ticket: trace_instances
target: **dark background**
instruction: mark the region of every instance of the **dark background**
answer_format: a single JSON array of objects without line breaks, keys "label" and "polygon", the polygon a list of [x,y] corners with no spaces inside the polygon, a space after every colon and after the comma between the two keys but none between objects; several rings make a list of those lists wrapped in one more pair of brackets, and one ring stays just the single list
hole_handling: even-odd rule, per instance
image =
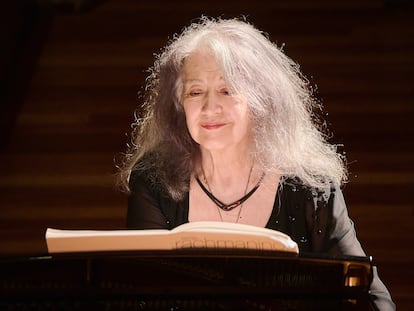
[{"label": "dark background", "polygon": [[125,150],[133,112],[138,105],[137,94],[146,76],[145,70],[153,63],[153,57],[174,33],[201,15],[232,17],[244,15],[260,29],[266,31],[278,45],[284,44],[285,53],[299,63],[303,71],[316,87],[318,96],[323,102],[329,127],[334,135],[332,142],[343,144],[349,161],[350,179],[344,190],[350,214],[355,223],[359,237],[366,251],[379,266],[380,275],[391,291],[399,310],[414,310],[413,261],[414,221],[414,155],[413,141],[414,11],[412,1],[349,0],[218,1],[166,0],[139,1],[127,0],[88,1],[62,0],[2,1],[1,20],[0,79],[0,256],[46,253],[44,235],[46,227],[110,229],[124,227],[127,197],[114,186],[114,155]]}]

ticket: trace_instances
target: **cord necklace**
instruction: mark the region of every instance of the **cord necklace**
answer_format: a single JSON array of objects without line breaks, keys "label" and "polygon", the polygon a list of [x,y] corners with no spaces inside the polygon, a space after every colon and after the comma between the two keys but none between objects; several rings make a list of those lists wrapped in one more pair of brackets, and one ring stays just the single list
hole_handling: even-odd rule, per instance
[{"label": "cord necklace", "polygon": [[211,200],[217,206],[219,215],[222,222],[223,220],[222,215],[220,210],[226,211],[230,211],[234,209],[239,206],[241,206],[238,213],[236,222],[240,221],[239,220],[243,204],[248,198],[250,198],[259,187],[265,175],[264,171],[259,180],[255,186],[247,193],[248,186],[250,182],[253,166],[252,166],[249,173],[243,197],[229,204],[224,203],[218,199],[212,194],[210,186],[205,175],[204,170],[202,170],[203,176],[204,181],[207,186],[207,189],[197,176],[196,179],[200,187],[203,191]]}]

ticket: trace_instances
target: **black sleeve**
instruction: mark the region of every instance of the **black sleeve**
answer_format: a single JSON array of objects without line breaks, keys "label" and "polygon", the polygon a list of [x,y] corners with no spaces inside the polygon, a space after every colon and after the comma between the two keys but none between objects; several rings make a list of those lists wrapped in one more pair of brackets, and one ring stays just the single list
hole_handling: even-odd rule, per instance
[{"label": "black sleeve", "polygon": [[[340,189],[336,188],[330,193],[329,198],[326,204],[319,205],[317,210],[318,220],[315,224],[319,227],[316,231],[319,236],[318,251],[326,252],[334,255],[339,254],[358,256],[365,256],[365,253],[357,237],[353,221],[349,218],[343,194]],[[389,292],[379,277],[377,271],[376,267],[373,268],[373,280],[370,289],[370,295],[373,305],[376,310],[395,310],[396,308],[392,300]]]},{"label": "black sleeve", "polygon": [[160,196],[159,194],[146,177],[144,172],[132,171],[129,182],[130,192],[128,199],[127,219],[126,224],[127,228],[132,229],[168,229],[168,224],[164,215],[160,207]]}]

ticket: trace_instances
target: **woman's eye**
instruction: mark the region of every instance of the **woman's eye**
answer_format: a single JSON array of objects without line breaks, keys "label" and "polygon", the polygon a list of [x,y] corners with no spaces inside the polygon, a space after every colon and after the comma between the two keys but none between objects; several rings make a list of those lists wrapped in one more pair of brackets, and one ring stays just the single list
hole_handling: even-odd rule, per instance
[{"label": "woman's eye", "polygon": [[188,97],[196,97],[201,95],[202,93],[202,91],[198,90],[192,90],[194,91],[190,91],[185,95]]},{"label": "woman's eye", "polygon": [[227,89],[222,89],[221,92],[222,94],[230,96],[231,95],[229,90]]}]

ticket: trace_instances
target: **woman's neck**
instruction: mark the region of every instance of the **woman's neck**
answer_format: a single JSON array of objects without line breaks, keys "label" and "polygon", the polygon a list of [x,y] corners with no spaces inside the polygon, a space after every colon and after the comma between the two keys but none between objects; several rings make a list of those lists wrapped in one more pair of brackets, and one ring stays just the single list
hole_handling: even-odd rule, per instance
[{"label": "woman's neck", "polygon": [[199,177],[217,194],[224,197],[243,194],[247,187],[249,187],[248,183],[256,180],[258,175],[262,173],[254,169],[254,161],[251,155],[247,153],[227,154],[224,152],[214,152],[204,151],[202,154]]}]

